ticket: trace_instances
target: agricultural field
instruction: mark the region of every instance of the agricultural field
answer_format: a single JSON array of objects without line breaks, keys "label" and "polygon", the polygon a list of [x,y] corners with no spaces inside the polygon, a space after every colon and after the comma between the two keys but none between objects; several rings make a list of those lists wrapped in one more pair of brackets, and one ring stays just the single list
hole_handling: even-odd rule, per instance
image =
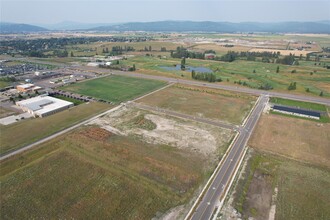
[{"label": "agricultural field", "polygon": [[260,119],[254,132],[250,140],[249,145],[251,147],[259,150],[281,155],[298,160],[327,167],[330,168],[330,147],[329,149],[330,138],[329,133],[330,127],[330,123],[322,123],[296,118],[291,118],[280,115],[272,114],[264,114]]},{"label": "agricultural field", "polygon": [[[190,206],[190,202],[206,181],[221,156],[227,148],[230,140],[233,135],[230,131],[168,117],[132,108],[124,108],[98,119],[89,125],[80,128],[62,137],[59,137],[32,150],[1,162],[0,171],[2,207],[1,218],[21,219],[26,218],[85,218],[98,219],[102,218],[121,219],[146,219],[166,217],[183,218]],[[187,134],[187,138],[191,135],[196,137],[182,141],[178,133],[175,137],[172,133],[179,131]],[[208,160],[211,155],[217,155],[215,160]]]},{"label": "agricultural field", "polygon": [[28,119],[9,125],[0,125],[1,132],[0,145],[1,145],[0,152],[2,154],[17,149],[26,145],[34,142],[40,139],[50,135],[58,131],[66,128],[85,119],[102,112],[113,107],[109,105],[96,102],[91,103],[85,103],[80,105],[58,113],[42,118],[34,118]]},{"label": "agricultural field", "polygon": [[[151,47],[152,51],[151,52],[147,51],[145,52],[147,53],[151,53],[160,52],[161,48],[161,47],[165,47],[167,51],[174,50],[179,46],[181,45],[179,44],[170,42],[158,41],[149,41],[147,42],[99,42],[91,44],[72,45],[66,46],[66,49],[71,52],[72,51],[73,52],[75,56],[93,56],[97,54],[101,55],[107,47],[110,52],[112,48],[113,47],[117,46],[126,47],[132,47],[136,50],[134,51],[129,51],[128,54],[139,54],[140,51],[144,51],[146,47],[147,48]],[[167,54],[169,53],[163,52],[160,54]]]},{"label": "agricultural field", "polygon": [[[257,220],[270,219],[282,220],[293,219],[316,219],[325,220],[330,218],[330,212],[327,205],[330,204],[330,172],[329,168],[324,168],[317,166],[300,162],[282,157],[263,153],[256,151],[250,150],[248,158],[245,163],[239,178],[232,191],[229,199],[223,210],[223,217],[232,218],[234,216],[244,218],[252,217]],[[237,210],[239,214],[232,210]]]},{"label": "agricultural field", "polygon": [[118,103],[132,99],[145,94],[152,91],[160,88],[166,85],[166,83],[161,81],[142,79],[135,78],[131,77],[119,76],[110,76],[86,81],[61,88],[63,90],[80,94],[108,101],[115,103]]},{"label": "agricultural field", "polygon": [[149,105],[180,112],[198,117],[203,117],[227,122],[235,124],[241,124],[244,119],[247,115],[256,101],[256,97],[244,94],[230,92],[226,91],[200,87],[180,85],[175,85],[145,97],[137,101],[137,102]]}]

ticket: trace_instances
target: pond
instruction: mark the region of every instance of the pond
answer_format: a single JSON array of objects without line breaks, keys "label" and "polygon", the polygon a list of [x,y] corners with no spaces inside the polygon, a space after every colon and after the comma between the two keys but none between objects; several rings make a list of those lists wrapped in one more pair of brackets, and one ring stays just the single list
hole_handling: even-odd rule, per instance
[{"label": "pond", "polygon": [[[214,72],[210,69],[205,67],[198,67],[186,66],[185,71],[191,72],[193,70],[196,72],[212,73]],[[170,71],[176,71],[181,70],[181,65],[177,65],[175,66],[170,67],[168,66],[159,66],[163,69]]]}]

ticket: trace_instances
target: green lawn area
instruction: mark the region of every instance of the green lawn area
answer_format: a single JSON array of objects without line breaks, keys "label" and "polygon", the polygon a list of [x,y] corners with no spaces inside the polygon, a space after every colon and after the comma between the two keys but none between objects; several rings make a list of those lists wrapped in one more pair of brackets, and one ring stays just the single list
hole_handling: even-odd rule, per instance
[{"label": "green lawn area", "polygon": [[94,127],[85,127],[43,144],[32,150],[0,162],[1,202],[1,219],[119,219],[151,219],[155,216],[159,217],[171,208],[188,203],[196,189],[207,179],[206,165],[208,161],[201,158],[199,154],[163,145],[152,145],[138,140],[133,137],[118,136]]},{"label": "green lawn area", "polygon": [[110,101],[114,103],[118,103],[136,98],[147,93],[162,87],[167,84],[161,81],[142,79],[132,77],[118,76],[110,76],[108,77],[104,77],[75,84],[61,88],[64,90],[71,92],[82,94],[87,96],[91,96],[96,98],[105,100]]},{"label": "green lawn area", "polygon": [[83,101],[72,98],[61,95],[54,95],[53,97],[61,99],[67,101],[74,103],[74,105],[79,105],[85,102]]},{"label": "green lawn area", "polygon": [[[329,203],[330,205],[330,173],[329,169],[303,163],[277,156],[272,156],[268,154],[264,154],[257,152],[253,152],[247,164],[246,171],[235,187],[234,201],[234,205],[236,209],[243,213],[243,218],[246,219],[250,216],[259,218],[264,215],[268,215],[266,206],[270,206],[267,201],[271,201],[271,197],[274,192],[275,187],[278,188],[275,219],[279,220],[312,219],[325,220],[330,218]],[[263,201],[263,203],[258,202],[256,200]],[[260,198],[254,200],[250,198]],[[265,193],[266,190],[271,193]]]},{"label": "green lawn area", "polygon": [[66,128],[72,125],[99,113],[111,108],[112,106],[106,104],[94,102],[94,103],[83,104],[55,114],[42,118],[34,118],[28,119],[6,126],[0,125],[1,134],[0,143],[1,146],[0,151],[1,154],[11,151],[32,143],[43,138],[52,134],[58,131]]},{"label": "green lawn area", "polygon": [[271,97],[270,100],[271,103],[288,106],[298,107],[311,110],[321,111],[325,112],[327,111],[327,107],[324,105],[315,103],[305,102],[293,100],[286,99],[274,97]]}]

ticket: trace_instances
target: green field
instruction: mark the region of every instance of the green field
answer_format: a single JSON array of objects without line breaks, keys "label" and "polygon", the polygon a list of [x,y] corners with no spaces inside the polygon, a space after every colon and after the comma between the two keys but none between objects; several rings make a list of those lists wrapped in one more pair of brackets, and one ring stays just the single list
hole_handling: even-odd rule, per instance
[{"label": "green field", "polygon": [[293,100],[286,99],[274,97],[271,97],[270,100],[271,103],[283,105],[287,106],[298,107],[306,109],[319,111],[326,112],[327,112],[327,108],[325,105],[314,103],[297,101]]},{"label": "green field", "polygon": [[28,119],[6,126],[0,125],[1,132],[0,145],[1,145],[0,152],[2,154],[19,148],[25,145],[30,144],[38,140],[54,133],[58,131],[66,128],[72,125],[99,113],[106,110],[111,108],[111,106],[106,104],[94,102],[94,103],[83,104],[58,113],[42,118],[36,118]]},{"label": "green field", "polygon": [[108,77],[103,77],[98,79],[90,80],[65,87],[61,88],[67,91],[81,94],[113,102],[114,103],[118,103],[132,99],[140,96],[166,85],[166,83],[161,81],[142,79],[130,77],[120,76],[112,76]]},{"label": "green field", "polygon": [[[330,97],[330,74],[329,70],[318,65],[315,66],[313,61],[301,61],[302,64],[298,66],[292,66],[273,63],[267,63],[242,60],[237,60],[233,62],[225,62],[208,60],[186,59],[186,65],[197,67],[207,67],[214,71],[218,78],[223,80],[222,84],[229,84],[239,86],[243,86],[244,82],[246,87],[254,88],[256,89],[262,85],[268,84],[272,86],[273,90],[288,93],[292,93],[318,96],[322,90],[324,97]],[[121,65],[131,66],[135,64],[138,72],[154,75],[160,75],[191,79],[191,73],[187,71],[171,71],[165,70],[160,66],[172,66],[176,64],[180,64],[181,60],[172,58],[160,59],[156,57],[137,56],[121,62]],[[291,82],[297,82],[297,89],[289,91],[288,87]],[[278,65],[280,69],[279,73],[275,73]],[[327,61],[322,63],[329,65],[330,63]],[[294,69],[297,73],[291,73]],[[309,88],[309,92],[305,91]]]},{"label": "green field", "polygon": [[[319,167],[302,163],[281,157],[273,156],[254,152],[247,165],[245,172],[235,188],[234,201],[234,205],[237,210],[243,214],[243,218],[248,218],[250,215],[260,220],[265,214],[268,218],[268,213],[270,206],[271,197],[274,192],[275,187],[279,189],[276,202],[276,208],[275,219],[279,220],[312,219],[325,220],[330,218],[329,203],[330,205],[330,173],[329,169]],[[257,202],[258,200],[263,202]]]},{"label": "green field", "polygon": [[201,183],[205,181],[208,176],[209,162],[196,153],[163,145],[153,145],[142,142],[133,137],[117,136],[97,127],[86,127],[75,131],[63,137],[59,137],[32,150],[0,162],[1,200],[1,219],[37,219],[41,218],[52,219],[150,219],[163,214],[171,208],[187,203]]},{"label": "green field", "polygon": [[61,95],[54,95],[55,98],[57,98],[67,101],[74,103],[75,107],[77,105],[79,105],[81,104],[86,102],[72,98]]},{"label": "green field", "polygon": [[181,85],[176,85],[165,89],[139,100],[137,101],[145,104],[180,112],[198,117],[203,117],[227,122],[237,124],[241,124],[251,109],[256,100],[256,97],[244,94],[228,92],[228,91],[212,89],[200,87]]}]

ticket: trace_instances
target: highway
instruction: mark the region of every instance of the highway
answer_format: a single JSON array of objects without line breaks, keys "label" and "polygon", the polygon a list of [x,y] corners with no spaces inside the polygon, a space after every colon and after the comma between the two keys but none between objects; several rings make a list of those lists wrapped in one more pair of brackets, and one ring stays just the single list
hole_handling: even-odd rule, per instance
[{"label": "highway", "polygon": [[250,115],[246,123],[240,131],[238,136],[236,140],[233,144],[231,149],[224,160],[222,165],[215,175],[213,180],[199,203],[197,203],[197,206],[192,214],[188,219],[197,220],[206,220],[210,219],[216,207],[220,202],[220,200],[224,194],[227,186],[233,176],[238,165],[241,159],[243,152],[251,134],[269,98],[266,96],[261,96],[257,104]]}]

